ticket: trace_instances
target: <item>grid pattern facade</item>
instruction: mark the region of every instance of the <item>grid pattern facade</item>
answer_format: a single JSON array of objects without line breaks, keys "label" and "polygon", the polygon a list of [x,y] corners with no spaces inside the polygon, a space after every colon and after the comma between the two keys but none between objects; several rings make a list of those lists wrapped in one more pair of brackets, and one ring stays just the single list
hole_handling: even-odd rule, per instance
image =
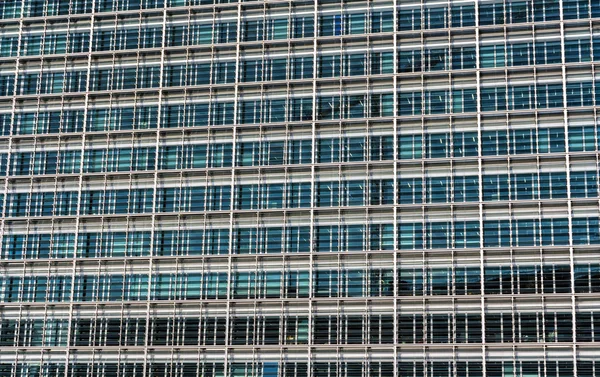
[{"label": "grid pattern facade", "polygon": [[5,0],[0,2],[0,371],[1,377],[532,377],[600,377],[600,202],[599,189],[600,112],[600,0],[373,0],[369,1],[65,0]]}]

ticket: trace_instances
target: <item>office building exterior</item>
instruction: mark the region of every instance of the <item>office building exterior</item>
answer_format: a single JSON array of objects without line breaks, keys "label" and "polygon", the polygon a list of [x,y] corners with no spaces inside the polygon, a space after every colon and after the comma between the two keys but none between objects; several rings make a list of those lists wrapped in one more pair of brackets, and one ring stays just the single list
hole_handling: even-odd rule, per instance
[{"label": "office building exterior", "polygon": [[0,4],[0,377],[195,377],[409,377],[600,376],[600,208],[598,178],[600,134],[600,2],[596,0],[381,0],[363,1],[63,0],[3,0]]}]

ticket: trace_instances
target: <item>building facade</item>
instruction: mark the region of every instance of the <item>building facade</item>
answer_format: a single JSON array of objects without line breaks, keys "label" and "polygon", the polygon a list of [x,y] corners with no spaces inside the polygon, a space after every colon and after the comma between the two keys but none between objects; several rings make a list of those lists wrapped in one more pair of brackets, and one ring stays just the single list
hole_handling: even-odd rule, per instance
[{"label": "building facade", "polygon": [[598,174],[600,135],[600,0],[395,0],[345,1],[79,0],[2,0],[0,8],[0,376],[5,377],[411,377],[600,376],[600,206]]}]

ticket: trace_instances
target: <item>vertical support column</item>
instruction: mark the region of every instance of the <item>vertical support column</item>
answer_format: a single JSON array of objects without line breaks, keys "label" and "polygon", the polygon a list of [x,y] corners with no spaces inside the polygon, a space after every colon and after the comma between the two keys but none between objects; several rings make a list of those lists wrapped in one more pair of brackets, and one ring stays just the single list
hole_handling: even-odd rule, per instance
[{"label": "vertical support column", "polygon": [[569,238],[569,256],[571,287],[571,304],[573,347],[572,351],[573,355],[573,375],[578,376],[577,365],[577,351],[576,336],[577,332],[576,313],[576,308],[577,304],[575,294],[575,282],[573,238],[573,216],[570,169],[571,169],[570,158],[570,150],[568,140],[569,116],[567,108],[568,104],[567,99],[567,73],[566,66],[565,37],[564,14],[564,0],[559,0],[560,26],[561,50],[561,66],[563,94],[563,115],[565,142],[565,167],[567,183],[566,187],[567,193],[567,202]]},{"label": "vertical support column", "polygon": [[312,372],[313,354],[312,356],[314,330],[313,325],[313,311],[314,277],[315,229],[315,209],[317,192],[315,192],[316,188],[315,180],[316,174],[315,170],[316,152],[316,132],[318,111],[317,106],[317,86],[316,82],[317,72],[317,58],[319,30],[319,1],[314,1],[313,12],[314,22],[313,57],[312,97],[312,112],[311,143],[312,147],[311,156],[311,194],[310,217],[310,246],[309,277],[309,298],[308,331],[307,376],[312,377]]},{"label": "vertical support column", "polygon": [[75,253],[73,257],[72,268],[72,276],[70,296],[68,323],[67,338],[67,351],[65,357],[65,375],[69,374],[69,362],[71,342],[70,335],[72,331],[73,315],[73,303],[75,300],[75,287],[77,260],[78,236],[80,228],[81,204],[82,191],[83,187],[84,156],[86,140],[87,125],[89,114],[89,99],[92,53],[93,49],[96,0],[92,0],[92,12],[90,16],[90,39],[87,59],[86,80],[86,85],[84,101],[84,109],[81,142],[81,151],[79,173],[77,203],[75,224],[74,247]]},{"label": "vertical support column", "polygon": [[399,369],[398,365],[399,361],[398,348],[399,341],[398,336],[399,327],[398,318],[398,301],[399,291],[398,287],[399,281],[398,277],[400,257],[399,256],[400,251],[398,239],[399,235],[398,228],[398,195],[399,191],[398,182],[398,162],[399,150],[398,139],[399,141],[398,118],[399,114],[398,107],[398,31],[399,24],[398,15],[399,10],[398,5],[398,0],[393,0],[393,99],[393,185],[394,189],[393,208],[393,219],[392,223],[393,229],[393,268],[392,268],[394,287],[393,298],[393,341],[394,345],[393,352],[393,377],[398,377]]},{"label": "vertical support column", "polygon": [[[230,361],[229,360],[231,322],[232,300],[231,294],[232,290],[233,273],[232,268],[233,263],[232,259],[233,239],[235,217],[233,212],[235,203],[235,198],[236,194],[235,189],[236,171],[235,167],[237,144],[237,129],[239,122],[238,116],[239,112],[239,87],[238,83],[240,79],[240,43],[242,39],[242,1],[237,4],[237,11],[236,50],[236,59],[233,114],[232,135],[232,167],[230,181],[229,229],[229,251],[227,259],[227,273],[228,279],[227,283],[226,322],[226,338],[224,342],[224,361],[225,375],[228,375]],[[214,59],[214,45],[212,47],[213,59]],[[213,13],[216,8],[213,7]],[[211,64],[214,65],[214,60]]]},{"label": "vertical support column", "polygon": [[[165,1],[162,17],[162,38],[161,45],[160,68],[159,90],[158,94],[157,125],[155,136],[155,161],[153,183],[153,195],[151,221],[150,253],[148,261],[148,287],[146,307],[146,325],[144,355],[144,363],[143,368],[144,374],[148,373],[147,369],[148,361],[148,349],[151,325],[150,324],[152,307],[150,303],[152,291],[152,274],[154,266],[154,243],[156,223],[156,214],[157,210],[156,206],[158,194],[158,179],[160,163],[158,154],[160,147],[160,140],[162,121],[162,103],[163,99],[164,73],[165,48],[166,36],[167,8]],[[137,102],[133,107],[137,109]]]},{"label": "vertical support column", "polygon": [[478,191],[479,196],[478,200],[479,222],[480,235],[479,240],[479,248],[480,288],[480,301],[481,323],[481,330],[482,344],[480,349],[482,360],[482,365],[483,375],[487,377],[486,366],[486,347],[485,324],[486,312],[485,308],[486,304],[485,296],[484,275],[484,261],[485,255],[484,246],[484,223],[483,194],[483,164],[482,160],[483,150],[482,136],[481,103],[480,43],[479,20],[479,2],[475,2],[475,17],[476,59],[476,76],[477,116],[478,158]]}]

